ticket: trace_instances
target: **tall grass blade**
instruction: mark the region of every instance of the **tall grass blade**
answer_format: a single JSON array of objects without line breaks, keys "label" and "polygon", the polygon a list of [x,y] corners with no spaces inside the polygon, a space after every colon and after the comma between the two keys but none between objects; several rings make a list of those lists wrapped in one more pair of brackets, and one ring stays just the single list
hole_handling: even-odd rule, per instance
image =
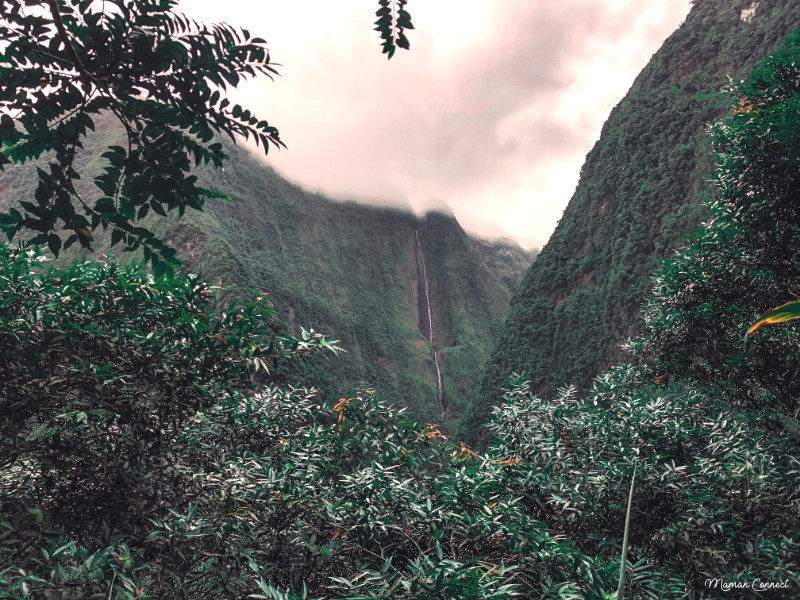
[{"label": "tall grass blade", "polygon": [[628,543],[630,523],[632,503],[636,471],[636,467],[635,465],[629,493],[626,516],[623,540],[619,582],[618,589],[615,598],[618,600],[622,600],[624,592],[625,582],[625,567],[627,560]]}]

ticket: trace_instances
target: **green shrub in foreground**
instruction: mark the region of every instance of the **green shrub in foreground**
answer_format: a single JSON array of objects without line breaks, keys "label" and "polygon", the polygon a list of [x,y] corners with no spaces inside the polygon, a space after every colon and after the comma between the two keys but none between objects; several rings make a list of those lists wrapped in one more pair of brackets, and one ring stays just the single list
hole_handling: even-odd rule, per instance
[{"label": "green shrub in foreground", "polygon": [[0,369],[3,383],[0,411],[2,482],[0,489],[0,588],[8,598],[238,598],[275,588],[318,597],[449,598],[504,598],[516,593],[555,598],[561,586],[597,598],[614,566],[594,564],[531,518],[503,483],[516,472],[510,457],[480,457],[449,444],[434,426],[413,424],[366,391],[330,401],[302,388],[257,388],[253,380],[276,363],[332,345],[315,333],[296,340],[274,335],[271,306],[263,299],[215,312],[208,286],[193,275],[156,279],[133,267],[86,261],[51,269],[40,255],[3,246],[0,255]]},{"label": "green shrub in foreground", "polygon": [[[632,509],[629,555],[632,597],[695,598],[716,597],[704,582],[708,578],[721,577],[728,581],[789,581],[788,598],[800,588],[800,500],[795,492],[800,484],[800,452],[795,438],[770,432],[765,415],[755,412],[739,412],[688,387],[657,390],[643,386],[636,370],[623,365],[600,376],[587,398],[580,398],[570,389],[551,400],[532,397],[523,379],[513,380],[504,405],[496,410],[489,428],[494,442],[489,454],[518,456],[517,474],[504,484],[527,505],[530,516],[546,523],[552,535],[562,535],[586,556],[618,560],[628,489],[635,465],[638,469]],[[734,589],[725,597],[736,597]]]},{"label": "green shrub in foreground", "polygon": [[104,531],[78,545],[69,534],[51,528],[46,511],[37,510],[3,525],[3,584],[23,597],[23,586],[38,593],[74,590],[76,598],[101,593],[121,598],[239,598],[251,593],[270,598],[318,597],[323,598],[417,598],[602,597],[601,588],[611,588],[615,566],[590,560],[532,518],[506,485],[518,466],[511,457],[477,456],[448,444],[434,426],[409,423],[368,390],[320,407],[314,394],[301,389],[270,389],[250,398],[232,398],[194,416],[187,427],[167,433],[165,457],[170,467],[153,474],[152,483],[182,490],[168,505],[149,509],[147,520],[128,532]]},{"label": "green shrub in foreground", "polygon": [[751,335],[745,348],[743,341],[748,330],[764,311],[797,299],[800,288],[800,68],[800,29],[787,39],[784,47],[765,59],[747,80],[731,86],[732,114],[709,127],[716,164],[712,180],[717,192],[704,203],[713,217],[685,240],[685,247],[663,263],[652,279],[652,294],[642,312],[645,324],[644,336],[630,344],[630,348],[653,364],[653,375],[662,383],[682,382],[725,397],[729,402],[779,411],[797,421],[800,410],[800,363],[797,351],[800,334],[795,321],[779,326],[767,327]]},{"label": "green shrub in foreground", "polygon": [[263,299],[218,313],[210,309],[208,286],[193,276],[156,280],[133,268],[89,261],[51,270],[37,256],[4,248],[0,269],[1,363],[4,384],[0,407],[3,469],[0,490],[0,588],[9,598],[387,598],[606,598],[616,586],[630,479],[637,468],[631,515],[626,588],[634,598],[712,598],[704,579],[786,581],[797,587],[800,459],[795,440],[767,431],[760,413],[740,413],[692,389],[656,390],[642,386],[636,370],[622,366],[603,375],[585,400],[568,390],[549,400],[532,397],[523,378],[514,378],[488,429],[494,441],[485,455],[449,442],[434,425],[412,423],[369,390],[359,389],[343,398],[323,398],[301,387],[255,387],[253,376],[280,361],[331,345],[315,333],[297,339],[276,337],[271,328],[272,309]]}]

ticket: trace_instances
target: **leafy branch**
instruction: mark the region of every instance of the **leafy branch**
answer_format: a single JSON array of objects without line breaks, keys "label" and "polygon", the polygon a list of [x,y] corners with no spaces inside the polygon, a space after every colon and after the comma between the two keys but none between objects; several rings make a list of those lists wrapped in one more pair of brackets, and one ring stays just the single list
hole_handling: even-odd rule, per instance
[{"label": "leafy branch", "polygon": [[383,41],[382,52],[387,54],[387,58],[391,59],[397,48],[409,49],[410,44],[405,34],[405,29],[414,29],[410,15],[405,9],[408,0],[379,0],[379,8],[376,13],[377,18],[375,30],[379,32]]}]

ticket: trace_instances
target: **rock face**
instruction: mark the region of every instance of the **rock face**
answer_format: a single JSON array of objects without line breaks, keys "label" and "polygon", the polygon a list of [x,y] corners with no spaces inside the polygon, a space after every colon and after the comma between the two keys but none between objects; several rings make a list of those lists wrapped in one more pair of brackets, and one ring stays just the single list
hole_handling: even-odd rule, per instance
[{"label": "rock face", "polygon": [[347,353],[308,365],[307,380],[337,398],[361,383],[372,385],[398,407],[408,407],[414,419],[451,423],[460,417],[477,383],[508,309],[514,280],[518,281],[532,260],[531,254],[508,242],[487,242],[469,237],[452,216],[434,212],[421,217],[400,210],[334,202],[290,184],[242,150],[233,147],[224,172],[207,172],[208,186],[231,195],[231,201],[209,202],[203,212],[158,224],[159,231],[188,259],[186,265],[225,287],[220,294],[228,300],[245,295],[248,289],[268,292],[287,328],[297,334],[300,327],[312,328],[338,340]]},{"label": "rock face", "polygon": [[[202,186],[228,193],[230,201],[207,201],[203,212],[188,211],[183,218],[149,219],[148,226],[177,249],[187,270],[203,273],[206,279],[220,286],[219,296],[224,302],[245,299],[249,290],[269,293],[284,325],[294,335],[310,327],[337,341],[348,352],[311,362],[303,375],[305,383],[319,387],[323,395],[339,398],[361,384],[371,385],[398,407],[408,407],[410,416],[418,420],[452,423],[460,417],[477,383],[508,309],[512,290],[534,257],[512,242],[490,242],[469,238],[453,216],[432,212],[422,218],[401,210],[335,202],[292,185],[241,148],[228,147],[231,158],[222,170],[198,170]],[[0,210],[32,196],[36,179],[35,167],[29,164],[7,168],[0,176]],[[118,143],[121,133],[113,119],[97,118],[97,133],[88,140],[79,167],[90,172],[107,145]],[[109,251],[103,231],[95,231],[96,257]],[[61,260],[76,258],[77,244]]]},{"label": "rock face", "polygon": [[515,292],[503,330],[482,379],[480,390],[459,427],[463,436],[476,443],[482,440],[480,431],[510,374],[524,372],[531,378],[532,389],[542,394],[571,383],[585,389],[598,372],[626,358],[619,345],[640,330],[639,309],[648,292],[650,272],[704,217],[695,210],[702,195],[710,192],[704,178],[712,163],[706,145],[705,125],[730,110],[720,91],[730,77],[740,78],[780,44],[782,39],[800,25],[800,5],[794,0],[697,0],[683,25],[666,41],[635,81],[625,98],[613,109],[582,169],[580,182],[552,237]]}]

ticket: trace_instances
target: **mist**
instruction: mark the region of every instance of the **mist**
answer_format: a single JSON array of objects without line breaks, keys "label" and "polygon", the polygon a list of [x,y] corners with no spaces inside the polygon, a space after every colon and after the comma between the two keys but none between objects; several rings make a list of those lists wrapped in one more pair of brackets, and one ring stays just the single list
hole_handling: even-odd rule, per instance
[{"label": "mist", "polygon": [[448,206],[467,230],[484,237],[510,237],[526,248],[541,247],[551,234],[577,184],[583,159],[597,139],[609,111],[620,101],[651,56],[684,19],[690,7],[686,0],[564,0],[560,2],[520,0],[499,2],[442,0],[408,3],[416,29],[408,32],[412,50],[397,52],[390,62],[381,54],[377,33],[373,31],[375,2],[332,3],[321,1],[291,2],[229,0],[224,3],[194,0],[182,8],[199,19],[242,25],[268,41],[273,62],[282,64],[275,82],[265,78],[245,83],[231,96],[277,127],[289,149],[271,152],[265,160],[287,179],[336,199],[410,208],[419,213]]}]

